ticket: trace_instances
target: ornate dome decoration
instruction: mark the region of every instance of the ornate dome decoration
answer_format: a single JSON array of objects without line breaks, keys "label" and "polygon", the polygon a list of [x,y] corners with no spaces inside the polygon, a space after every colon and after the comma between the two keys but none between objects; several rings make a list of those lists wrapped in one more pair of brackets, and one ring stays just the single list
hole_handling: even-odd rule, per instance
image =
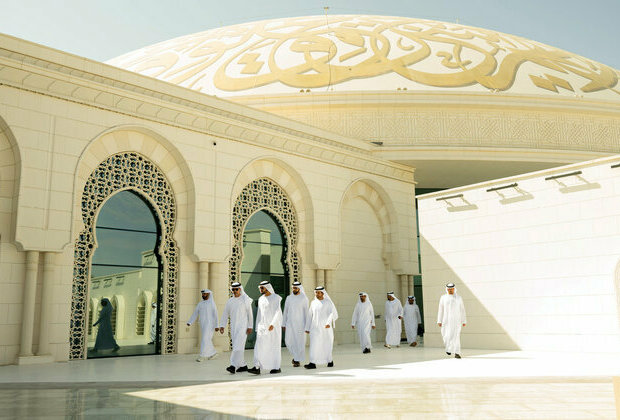
[{"label": "ornate dome decoration", "polygon": [[110,64],[210,94],[224,96],[291,93],[309,89],[325,91],[412,90],[450,90],[479,92],[500,91],[521,94],[534,94],[584,96],[620,101],[619,71],[599,63],[531,40],[492,31],[450,23],[399,17],[352,15],[287,18],[255,22],[220,28],[181,37],[135,51],[109,61]]}]

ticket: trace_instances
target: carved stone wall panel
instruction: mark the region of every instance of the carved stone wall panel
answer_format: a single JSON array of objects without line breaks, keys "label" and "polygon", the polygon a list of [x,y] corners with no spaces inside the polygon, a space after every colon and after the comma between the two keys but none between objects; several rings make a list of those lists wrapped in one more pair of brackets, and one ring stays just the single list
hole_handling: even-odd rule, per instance
[{"label": "carved stone wall panel", "polygon": [[528,111],[515,112],[490,110],[460,111],[441,110],[433,111],[421,110],[383,109],[379,107],[371,112],[364,109],[354,109],[335,111],[316,110],[305,112],[299,109],[293,112],[278,111],[284,116],[346,136],[372,141],[383,141],[386,145],[413,146],[463,146],[515,148],[560,149],[580,151],[607,152],[620,152],[620,118],[560,113],[539,113]]},{"label": "carved stone wall panel", "polygon": [[177,348],[177,304],[179,273],[178,256],[179,250],[173,237],[177,216],[177,212],[174,194],[163,172],[152,162],[140,154],[133,152],[114,154],[106,159],[93,171],[85,184],[81,200],[82,218],[85,228],[80,232],[75,244],[72,300],[71,305],[70,336],[70,359],[85,359],[86,350],[87,304],[91,258],[95,248],[95,224],[98,211],[106,199],[117,192],[130,189],[147,197],[159,215],[162,236],[160,248],[163,268],[162,348],[164,354],[175,353]]}]

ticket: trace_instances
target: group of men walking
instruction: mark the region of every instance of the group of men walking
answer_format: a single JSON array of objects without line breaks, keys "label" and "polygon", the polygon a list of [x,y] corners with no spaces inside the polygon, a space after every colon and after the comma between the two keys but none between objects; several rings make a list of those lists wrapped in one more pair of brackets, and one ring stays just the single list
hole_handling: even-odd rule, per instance
[{"label": "group of men walking", "polygon": [[[245,293],[241,284],[236,282],[231,285],[232,297],[227,301],[219,324],[216,306],[210,289],[201,290],[203,300],[198,305],[187,323],[188,327],[199,318],[202,332],[200,357],[196,361],[215,358],[217,354],[212,342],[213,334],[218,331],[223,335],[226,324],[230,321],[230,333],[232,344],[230,363],[226,370],[232,374],[246,371],[253,374],[260,374],[262,370],[275,374],[281,372],[281,340],[283,330],[285,334],[285,343],[292,356],[292,365],[298,368],[305,359],[306,333],[309,337],[309,363],[303,366],[307,369],[316,369],[317,365],[334,366],[332,354],[335,322],[338,318],[338,312],[324,287],[315,287],[313,300],[311,305],[300,282],[293,283],[292,292],[286,299],[283,312],[281,308],[281,299],[267,280],[259,284],[260,294],[255,324],[256,338],[254,349],[254,366],[249,369],[244,359],[246,339],[253,329],[252,299]],[[403,321],[408,344],[413,347],[417,346],[418,327],[422,321],[414,296],[408,296],[406,304],[402,305],[392,292],[388,292],[385,307],[386,330],[385,348],[400,347]],[[446,353],[460,358],[460,327],[465,325],[465,314],[462,299],[454,293],[454,285],[448,284],[446,295],[440,299],[438,321],[446,347]],[[371,353],[371,331],[376,328],[374,310],[367,293],[361,292],[354,310],[351,325],[357,331],[362,352]]]},{"label": "group of men walking", "polygon": [[[393,346],[399,347],[402,333],[402,322],[404,321],[408,344],[413,347],[417,346],[418,327],[422,321],[419,308],[415,302],[415,296],[408,296],[406,305],[402,306],[399,300],[395,297],[394,292],[388,292],[384,315],[386,324],[386,328],[385,347],[390,348]],[[359,293],[359,299],[354,310],[351,324],[352,328],[357,330],[361,348],[363,353],[371,353],[371,340],[370,336],[371,330],[375,329],[375,318],[373,306],[366,292]]]}]

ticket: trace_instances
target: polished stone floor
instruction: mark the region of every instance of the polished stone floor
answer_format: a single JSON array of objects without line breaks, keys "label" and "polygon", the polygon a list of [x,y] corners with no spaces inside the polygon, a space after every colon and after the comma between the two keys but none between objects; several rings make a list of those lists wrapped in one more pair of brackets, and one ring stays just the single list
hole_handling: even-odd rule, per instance
[{"label": "polished stone floor", "polygon": [[[448,358],[441,349],[404,347],[392,349],[376,348],[370,355],[362,355],[356,345],[336,346],[334,357],[336,367],[308,371],[283,363],[283,374],[253,376],[246,374],[231,375],[224,371],[228,354],[211,361],[196,363],[192,355],[126,357],[32,366],[0,366],[0,418],[166,418],[244,419],[248,418],[371,419],[413,418],[428,419],[564,419],[617,418],[612,377],[620,375],[620,356],[612,354],[593,354],[541,353],[468,350],[462,360]],[[288,362],[288,355],[284,349],[282,358]],[[251,360],[251,352],[247,351],[246,360]]]}]

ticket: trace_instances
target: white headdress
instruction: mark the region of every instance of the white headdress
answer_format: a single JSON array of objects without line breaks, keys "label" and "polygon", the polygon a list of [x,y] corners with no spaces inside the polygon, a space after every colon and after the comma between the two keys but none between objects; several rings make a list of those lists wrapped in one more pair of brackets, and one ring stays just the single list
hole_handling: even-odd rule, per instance
[{"label": "white headdress", "polygon": [[447,284],[446,285],[446,294],[448,294],[448,289],[452,288],[453,290],[454,288],[454,295],[458,294],[457,293],[456,288],[454,283],[449,283]]},{"label": "white headdress", "polygon": [[241,298],[247,301],[248,299],[251,303],[252,302],[252,298],[251,298],[246,294],[242,285],[238,282],[233,282],[230,287],[232,291],[232,288],[239,288],[241,293],[240,294],[240,298]]},{"label": "white headdress", "polygon": [[356,305],[356,307],[358,306],[362,307],[364,306],[371,305],[371,302],[367,293],[365,292],[360,292],[359,294],[360,298],[362,296],[366,296],[366,298],[365,302],[362,302],[361,299],[358,298]]},{"label": "white headdress", "polygon": [[335,325],[335,322],[338,318],[338,314],[337,309],[335,305],[331,299],[329,295],[323,286],[317,286],[315,289],[315,300],[319,300],[316,296],[316,291],[322,291],[324,296],[323,300],[329,301],[332,305],[334,310],[333,320]]},{"label": "white headdress", "polygon": [[273,287],[269,281],[261,281],[259,285],[259,291],[261,286],[267,289],[271,294],[275,294],[275,291]]},{"label": "white headdress", "polygon": [[[300,289],[300,295],[306,295],[305,292],[303,285],[299,282],[295,282],[291,285],[294,287],[296,287]],[[293,295],[292,290],[291,291],[291,295]]]}]

